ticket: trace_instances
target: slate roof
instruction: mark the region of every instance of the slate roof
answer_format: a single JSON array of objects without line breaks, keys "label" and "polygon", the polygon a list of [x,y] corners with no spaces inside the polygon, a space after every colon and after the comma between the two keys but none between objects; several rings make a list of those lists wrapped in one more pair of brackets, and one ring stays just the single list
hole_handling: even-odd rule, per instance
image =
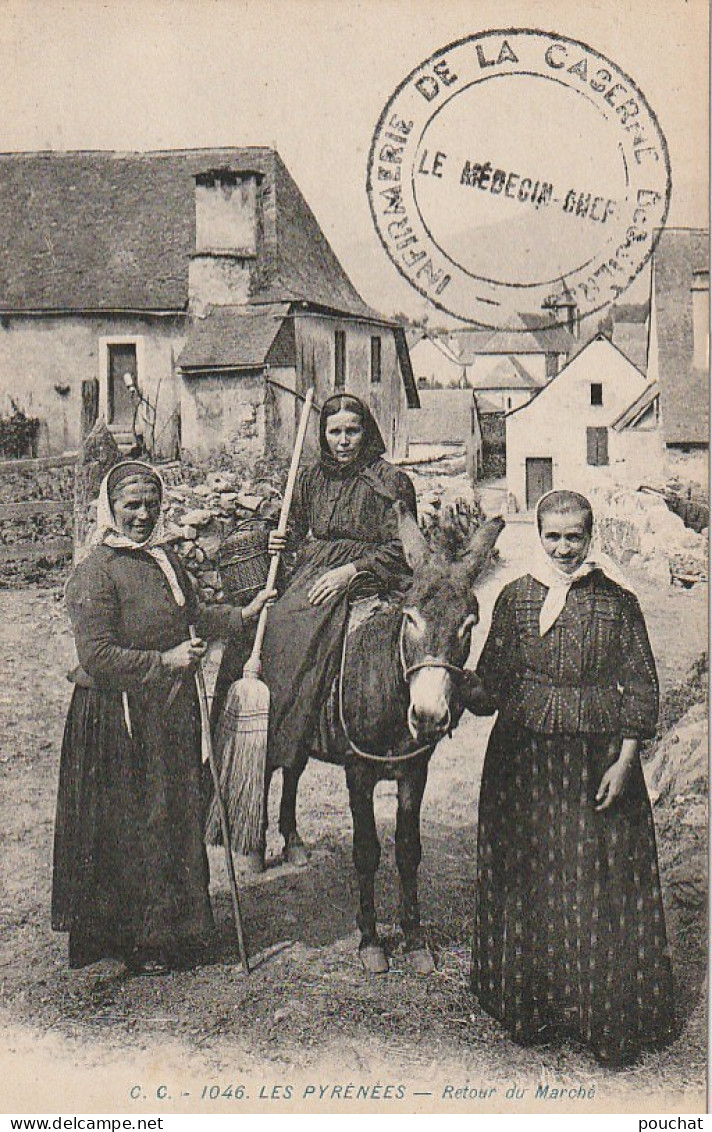
[{"label": "slate roof", "polygon": [[471,413],[473,406],[477,407],[477,402],[473,395],[473,390],[449,388],[434,390],[420,389],[420,411],[408,413],[409,439],[416,443],[464,442],[471,433]]},{"label": "slate roof", "polygon": [[[183,371],[195,370],[260,368],[264,366],[289,313],[290,304],[267,304],[252,307],[238,306],[221,306],[209,308],[204,318],[194,318],[188,338],[177,363]],[[288,320],[292,330],[292,345],[294,341],[292,320]],[[280,359],[280,364],[289,364],[289,360]]]},{"label": "slate roof", "polygon": [[505,412],[500,405],[496,404],[487,398],[476,392],[476,400],[479,416],[497,414],[502,414]]},{"label": "slate roof", "polygon": [[475,389],[524,389],[539,390],[543,383],[534,378],[517,358],[513,356],[508,356],[496,365],[492,371],[479,377],[470,375],[470,381]]},{"label": "slate roof", "polygon": [[694,366],[693,311],[692,287],[699,284],[709,266],[709,232],[701,229],[665,229],[660,234],[653,258],[653,331],[656,335],[658,367],[656,376],[660,384],[661,416],[666,444],[709,443],[709,374],[707,368],[701,369]]},{"label": "slate roof", "polygon": [[619,416],[611,425],[614,430],[621,431],[635,424],[638,419],[648,410],[660,393],[660,387],[657,382],[653,382],[645,388],[642,392]]},{"label": "slate roof", "polygon": [[254,171],[262,175],[264,234],[251,300],[265,302],[301,300],[329,309],[367,318],[375,314],[358,295],[279,155],[268,147],[231,148],[130,153],[95,151],[0,154],[0,311],[184,311],[188,303],[188,259],[195,248],[194,176],[211,169],[227,168],[237,172]]},{"label": "slate roof", "polygon": [[486,354],[522,355],[531,354],[568,354],[573,350],[574,341],[570,332],[565,327],[557,326],[523,331],[482,330],[468,331],[452,331],[449,337],[451,344],[457,346],[461,362],[469,365],[479,356]]},{"label": "slate roof", "polygon": [[624,356],[643,373],[646,373],[648,356],[648,328],[644,322],[615,321],[612,329],[611,340]]}]

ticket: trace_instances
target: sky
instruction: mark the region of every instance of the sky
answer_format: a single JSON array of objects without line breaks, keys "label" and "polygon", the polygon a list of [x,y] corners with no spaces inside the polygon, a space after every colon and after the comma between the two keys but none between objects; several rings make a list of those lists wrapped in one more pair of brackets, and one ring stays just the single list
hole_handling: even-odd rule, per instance
[{"label": "sky", "polygon": [[[357,288],[368,302],[385,312],[425,313],[428,305],[403,281],[379,244],[371,219],[365,187],[369,146],[378,118],[396,87],[416,65],[447,43],[488,28],[537,27],[579,39],[613,60],[643,90],[668,140],[674,191],[668,223],[679,226],[707,226],[708,109],[707,6],[704,0],[496,0],[84,0],[0,0],[0,151],[84,149],[138,150],[241,145],[275,145]],[[641,299],[644,281],[628,297]]]}]

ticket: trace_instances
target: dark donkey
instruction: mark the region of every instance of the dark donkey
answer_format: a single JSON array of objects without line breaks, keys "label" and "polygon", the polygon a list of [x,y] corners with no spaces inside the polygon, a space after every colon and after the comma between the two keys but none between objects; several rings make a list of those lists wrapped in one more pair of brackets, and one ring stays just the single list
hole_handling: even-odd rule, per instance
[{"label": "dark donkey", "polygon": [[328,736],[326,745],[302,752],[294,767],[284,772],[279,828],[287,842],[298,840],[295,811],[298,782],[310,756],[345,765],[353,822],[353,858],[359,885],[360,906],[357,920],[361,933],[359,953],[365,971],[375,974],[388,971],[388,959],[377,935],[374,884],[381,853],[374,816],[373,796],[376,784],[383,779],[397,780],[396,858],[401,890],[400,917],[408,960],[417,973],[429,974],[435,966],[421,929],[417,877],[421,856],[420,813],[430,759],[438,742],[456,726],[466,706],[476,707],[481,688],[475,673],[463,670],[470,649],[470,634],[479,617],[474,585],[504,525],[502,518],[492,519],[476,531],[463,558],[454,563],[431,552],[416,523],[402,505],[397,503],[400,539],[413,574],[412,585],[400,604],[384,607],[354,629],[345,642],[341,674],[325,712],[320,734]]}]

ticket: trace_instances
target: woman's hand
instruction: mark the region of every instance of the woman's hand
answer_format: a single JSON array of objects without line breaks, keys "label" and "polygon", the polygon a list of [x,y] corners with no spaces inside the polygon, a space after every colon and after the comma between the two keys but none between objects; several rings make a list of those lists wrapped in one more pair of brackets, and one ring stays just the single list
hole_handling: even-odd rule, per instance
[{"label": "woman's hand", "polygon": [[265,605],[273,603],[277,598],[278,594],[276,589],[269,590],[263,589],[245,606],[242,609],[242,620],[246,622],[257,618]]},{"label": "woman's hand", "polygon": [[607,809],[620,797],[624,790],[637,752],[637,740],[631,739],[624,739],[622,743],[619,757],[606,771],[602,777],[596,796],[596,811],[599,812]]},{"label": "woman's hand", "polygon": [[347,565],[329,570],[324,574],[313,584],[308,593],[309,604],[316,605],[323,604],[345,590],[353,577],[358,573],[357,568],[350,562]]},{"label": "woman's hand", "polygon": [[287,546],[288,536],[285,534],[281,534],[276,530],[271,530],[268,536],[268,551],[270,555],[280,554],[284,552]]},{"label": "woman's hand", "polygon": [[186,671],[196,666],[199,661],[207,652],[207,643],[197,638],[193,640],[186,640],[173,648],[161,654],[161,661],[163,666],[171,671],[180,672]]},{"label": "woman's hand", "polygon": [[460,699],[465,708],[474,715],[485,716],[494,714],[497,709],[497,705],[487,691],[481,679],[474,670],[463,669],[462,676],[458,678],[458,690]]}]

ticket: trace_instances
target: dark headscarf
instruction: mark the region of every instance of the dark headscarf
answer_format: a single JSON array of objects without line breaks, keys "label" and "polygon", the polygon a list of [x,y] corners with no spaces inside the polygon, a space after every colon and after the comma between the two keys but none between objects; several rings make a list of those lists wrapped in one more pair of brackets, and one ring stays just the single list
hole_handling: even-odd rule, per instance
[{"label": "dark headscarf", "polygon": [[[377,423],[369,407],[357,397],[346,393],[337,393],[327,398],[322,407],[319,424],[320,464],[330,478],[341,479],[350,479],[369,466],[387,450]],[[345,465],[336,460],[331,453],[326,437],[326,426],[328,418],[340,411],[347,411],[356,414],[361,420],[363,431],[362,444],[353,461]]]},{"label": "dark headscarf", "polygon": [[128,482],[138,482],[147,481],[153,483],[156,488],[161,499],[163,495],[163,483],[159,474],[149,465],[140,460],[127,459],[119,462],[111,468],[106,478],[106,489],[109,502],[112,505],[120,486]]}]

